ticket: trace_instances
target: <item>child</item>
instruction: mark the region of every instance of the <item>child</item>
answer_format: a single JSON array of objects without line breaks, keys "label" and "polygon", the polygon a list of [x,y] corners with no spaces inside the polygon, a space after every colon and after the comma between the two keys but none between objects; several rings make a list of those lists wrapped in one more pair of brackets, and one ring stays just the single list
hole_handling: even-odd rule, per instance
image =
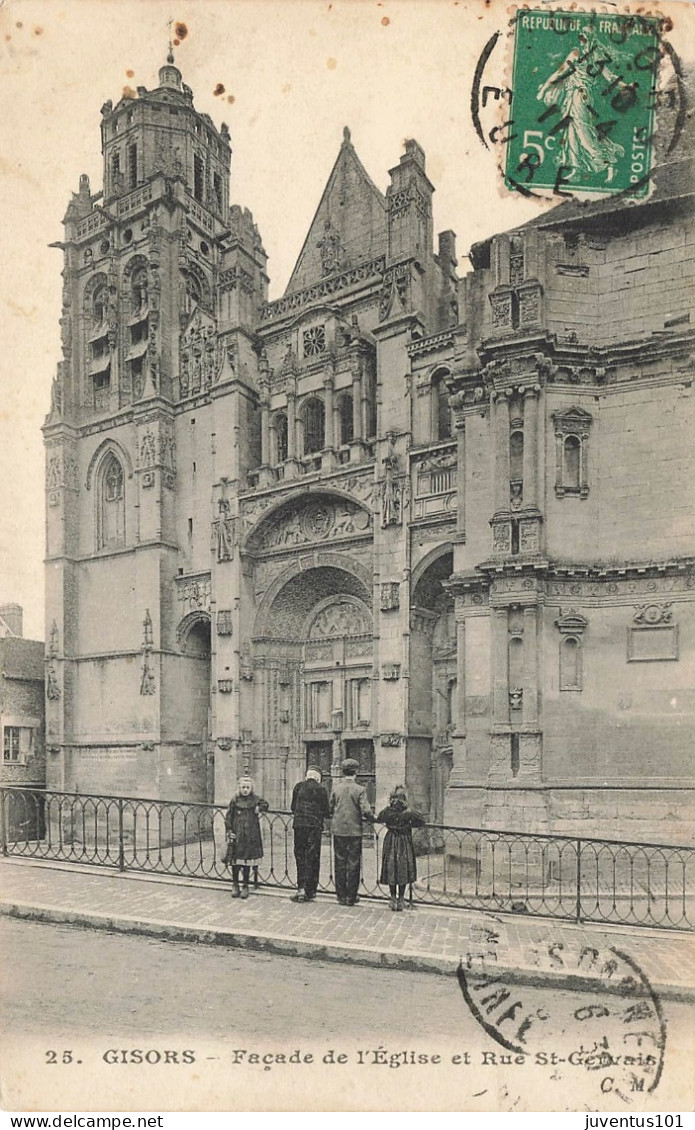
[{"label": "child", "polygon": [[[249,882],[251,865],[257,875],[257,863],[263,856],[263,849],[259,817],[259,812],[266,812],[269,807],[268,802],[254,793],[253,780],[247,775],[238,780],[238,791],[231,800],[225,818],[228,848],[223,862],[232,865],[232,874],[233,884],[232,897],[245,899],[249,898]],[[242,877],[242,887],[240,890],[239,881],[240,870]]]},{"label": "child", "polygon": [[388,829],[384,840],[379,883],[388,885],[391,897],[389,904],[392,911],[404,911],[404,897],[407,885],[412,884],[417,876],[416,861],[412,837],[412,828],[424,826],[425,820],[420,814],[408,808],[408,798],[404,785],[398,785],[392,791],[389,798],[389,805],[377,815],[376,821],[384,824]]}]

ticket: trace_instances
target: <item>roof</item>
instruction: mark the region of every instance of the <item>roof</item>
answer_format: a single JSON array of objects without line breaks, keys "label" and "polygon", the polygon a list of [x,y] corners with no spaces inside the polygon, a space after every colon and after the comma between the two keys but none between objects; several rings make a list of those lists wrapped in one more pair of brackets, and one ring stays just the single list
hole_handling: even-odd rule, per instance
[{"label": "roof", "polygon": [[12,637],[0,639],[0,670],[5,678],[38,681],[44,681],[44,642]]},{"label": "roof", "polygon": [[[346,127],[338,156],[331,172],[285,292],[290,294],[315,283],[325,276],[372,258],[385,250],[387,235],[385,198],[370,178],[352,144],[349,131]],[[334,265],[330,265],[326,256],[326,234],[335,246]]]}]

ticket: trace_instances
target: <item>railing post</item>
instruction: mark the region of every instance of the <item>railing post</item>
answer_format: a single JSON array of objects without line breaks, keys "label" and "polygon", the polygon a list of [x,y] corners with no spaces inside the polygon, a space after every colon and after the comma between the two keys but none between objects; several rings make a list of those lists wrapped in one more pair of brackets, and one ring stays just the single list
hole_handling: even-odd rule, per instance
[{"label": "railing post", "polygon": [[577,923],[581,923],[581,859],[582,841],[578,838],[576,842],[576,913],[575,917]]},{"label": "railing post", "polygon": [[125,871],[124,843],[123,814],[123,799],[118,797],[118,866],[120,871]]},{"label": "railing post", "polygon": [[5,789],[0,788],[0,834],[2,842],[2,855],[7,857],[8,851],[5,805],[6,801],[6,794]]}]

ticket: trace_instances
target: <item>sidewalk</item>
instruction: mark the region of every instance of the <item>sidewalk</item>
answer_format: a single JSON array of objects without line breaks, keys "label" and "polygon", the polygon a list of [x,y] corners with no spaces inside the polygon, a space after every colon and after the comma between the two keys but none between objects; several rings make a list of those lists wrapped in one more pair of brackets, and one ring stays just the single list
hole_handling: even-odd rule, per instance
[{"label": "sidewalk", "polygon": [[568,988],[589,989],[598,981],[600,961],[592,974],[589,960],[579,960],[583,950],[605,952],[610,946],[628,952],[661,997],[695,1000],[695,938],[683,933],[621,926],[579,925],[559,920],[417,906],[402,913],[392,913],[385,902],[364,900],[352,908],[338,906],[334,898],[322,895],[312,904],[293,904],[285,891],[263,888],[245,901],[230,899],[230,885],[65,865],[3,860],[0,864],[0,914],[39,921],[226,946],[333,961],[451,975],[461,961],[473,968],[494,968],[495,975],[527,984],[552,983]]}]

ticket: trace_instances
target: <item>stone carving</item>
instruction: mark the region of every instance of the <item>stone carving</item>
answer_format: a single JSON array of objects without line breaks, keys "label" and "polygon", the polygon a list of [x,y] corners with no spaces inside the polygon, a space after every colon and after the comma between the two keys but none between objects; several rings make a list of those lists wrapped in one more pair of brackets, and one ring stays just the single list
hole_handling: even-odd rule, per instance
[{"label": "stone carving", "polygon": [[314,620],[309,631],[309,640],[324,639],[329,639],[346,636],[371,635],[372,627],[368,613],[352,602],[346,601],[338,601],[320,611]]},{"label": "stone carving", "polygon": [[363,534],[370,529],[371,517],[368,512],[356,504],[346,500],[340,501],[302,503],[281,513],[266,532],[263,539],[262,550],[281,548]]},{"label": "stone carving", "polygon": [[156,685],[154,672],[151,665],[151,655],[153,643],[153,629],[152,620],[149,610],[147,608],[143,622],[143,636],[142,651],[143,655],[142,670],[140,686],[140,695],[145,696],[154,695],[156,690]]},{"label": "stone carving", "polygon": [[397,663],[387,663],[382,665],[382,678],[386,681],[396,681],[400,679],[401,665]]},{"label": "stone carving", "polygon": [[673,621],[673,614],[671,610],[672,602],[668,602],[659,604],[653,603],[635,606],[635,612],[633,618],[634,622],[642,625],[651,626],[662,624],[671,624]]},{"label": "stone carving", "polygon": [[253,681],[254,677],[253,663],[248,649],[244,648],[240,653],[239,660],[239,673],[241,679],[248,682]]},{"label": "stone carving", "polygon": [[149,428],[141,438],[139,455],[140,459],[140,465],[146,468],[154,466],[156,461],[156,449],[154,433]]},{"label": "stone carving", "polygon": [[380,605],[381,611],[394,611],[399,609],[400,605],[400,586],[398,581],[386,582],[381,583],[381,594]]},{"label": "stone carving", "polygon": [[509,702],[511,710],[521,710],[523,694],[523,689],[518,687],[510,688],[509,693]]},{"label": "stone carving", "polygon": [[58,701],[61,697],[61,693],[55,664],[51,659],[46,666],[46,695],[49,700],[54,701]]},{"label": "stone carving", "polygon": [[395,438],[393,433],[388,433],[389,448],[386,457],[382,460],[385,471],[385,477],[381,486],[381,522],[382,528],[402,525],[402,518],[403,486],[401,480],[399,458],[395,451]]},{"label": "stone carving", "polygon": [[232,749],[233,743],[233,738],[226,736],[218,737],[217,741],[217,745],[219,749],[226,752]]},{"label": "stone carving", "polygon": [[214,382],[219,372],[220,361],[215,320],[198,307],[180,337],[180,367],[179,371],[181,396],[187,396],[208,389]]},{"label": "stone carving", "polygon": [[222,678],[217,680],[217,688],[219,693],[226,694],[232,693],[233,689],[233,680],[230,678]]},{"label": "stone carving", "polygon": [[209,574],[200,574],[192,577],[177,578],[177,591],[178,599],[184,606],[187,612],[201,610],[210,612],[211,584]]},{"label": "stone carving", "polygon": [[225,610],[218,610],[216,622],[217,624],[217,634],[220,636],[231,636],[233,631],[232,616],[232,612],[230,608]]},{"label": "stone carving", "polygon": [[264,305],[261,310],[261,320],[266,321],[283,316],[336,293],[354,284],[376,278],[383,274],[385,263],[385,256],[381,256],[348,269],[339,275],[335,275],[309,287]]},{"label": "stone carving", "polygon": [[402,264],[388,270],[384,273],[379,303],[379,320],[384,321],[389,317],[407,310],[409,303],[411,281],[410,276],[410,268],[408,264]]},{"label": "stone carving", "polygon": [[324,275],[332,274],[339,271],[344,264],[344,253],[339,232],[333,227],[329,217],[324,222],[324,234],[317,244],[321,257],[322,270]]},{"label": "stone carving", "polygon": [[512,298],[511,293],[507,292],[501,293],[492,293],[489,297],[492,309],[492,323],[494,329],[504,329],[511,328],[512,324]]},{"label": "stone carving", "polygon": [[236,542],[236,519],[231,516],[231,504],[227,498],[219,498],[218,503],[219,518],[212,523],[214,540],[216,549],[218,562],[231,561],[234,556],[234,549]]},{"label": "stone carving", "polygon": [[400,746],[403,742],[403,735],[399,733],[390,732],[380,734],[380,741],[382,746],[387,747],[395,747]]}]

